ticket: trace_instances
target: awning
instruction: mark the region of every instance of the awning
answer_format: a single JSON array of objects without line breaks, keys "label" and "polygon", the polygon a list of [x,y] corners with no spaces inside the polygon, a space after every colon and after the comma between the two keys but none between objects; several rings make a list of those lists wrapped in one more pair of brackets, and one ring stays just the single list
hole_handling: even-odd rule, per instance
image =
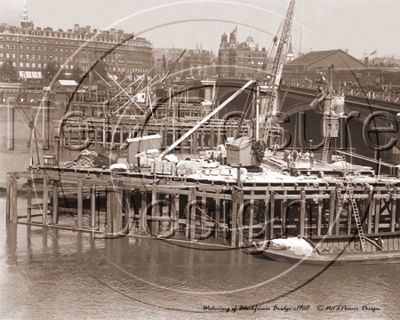
[{"label": "awning", "polygon": [[42,77],[42,73],[39,71],[19,71],[19,77],[22,79],[41,79]]},{"label": "awning", "polygon": [[78,85],[76,81],[74,80],[58,80],[59,83],[63,86],[76,86]]}]

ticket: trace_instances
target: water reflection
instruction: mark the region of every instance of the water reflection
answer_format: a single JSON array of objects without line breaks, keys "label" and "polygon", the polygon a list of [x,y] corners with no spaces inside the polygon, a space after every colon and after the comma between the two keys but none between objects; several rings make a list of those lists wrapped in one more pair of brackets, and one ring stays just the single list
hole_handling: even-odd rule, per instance
[{"label": "water reflection", "polygon": [[[196,314],[192,312],[201,312],[204,305],[227,307],[256,304],[281,296],[283,297],[266,305],[311,305],[312,311],[287,314],[276,312],[267,315],[273,318],[308,318],[313,315],[318,317],[317,304],[349,304],[357,306],[368,304],[381,308],[381,313],[345,313],[348,317],[378,318],[396,318],[395,314],[400,280],[396,275],[400,270],[399,265],[348,267],[333,267],[311,282],[307,283],[322,268],[301,266],[272,282],[250,290],[244,290],[227,294],[213,294],[223,291],[236,290],[259,284],[280,274],[292,266],[269,261],[259,256],[250,256],[238,250],[220,251],[205,251],[200,249],[186,248],[180,243],[169,243],[161,240],[133,238],[126,237],[113,240],[95,240],[90,233],[84,233],[14,224],[6,222],[0,226],[0,252],[4,252],[0,261],[0,314],[2,318],[66,318],[82,319],[91,318],[132,318],[131,314],[140,315],[141,319],[160,317],[177,319],[198,318],[214,318],[211,314]],[[218,314],[218,318],[246,318],[250,316],[250,312],[238,312],[234,314]],[[5,199],[0,197],[0,220],[5,221]],[[265,313],[251,313],[251,317],[262,319],[266,317]],[[24,210],[22,203],[25,199],[20,199],[19,210]],[[335,314],[327,314],[328,318],[334,318]]]}]

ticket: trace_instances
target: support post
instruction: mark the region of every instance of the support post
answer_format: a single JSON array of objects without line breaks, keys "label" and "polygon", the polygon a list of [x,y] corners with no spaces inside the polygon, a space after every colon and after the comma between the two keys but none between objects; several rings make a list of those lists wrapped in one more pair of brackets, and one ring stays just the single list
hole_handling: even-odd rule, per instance
[{"label": "support post", "polygon": [[332,231],[334,218],[336,210],[335,209],[335,197],[337,193],[337,189],[333,190],[331,190],[330,196],[329,215],[328,231],[328,235],[332,235]]},{"label": "support post", "polygon": [[306,209],[306,192],[303,190],[302,189],[300,197],[301,196],[300,202],[301,201],[300,220],[300,234],[301,236],[305,236],[305,227]]},{"label": "support post", "polygon": [[[375,202],[376,200],[374,196],[373,195],[370,204],[368,215],[368,222],[367,233],[372,233],[373,216],[375,211]],[[373,190],[370,191],[373,193]]]},{"label": "support post", "polygon": [[82,222],[83,216],[83,183],[82,179],[78,179],[77,192],[77,212],[78,224],[78,228],[81,229],[83,224]]},{"label": "support post", "polygon": [[32,203],[32,180],[29,179],[27,182],[27,222],[30,223],[31,223],[31,217],[32,207],[31,209]]},{"label": "support post", "polygon": [[[155,205],[157,202],[158,197],[157,194],[157,188],[155,184],[154,184],[152,188],[152,218],[160,216],[159,211],[160,210],[159,206]],[[154,236],[155,235],[157,234],[159,230],[158,225],[159,227],[159,220],[152,220],[151,227],[151,232]]]},{"label": "support post", "polygon": [[270,239],[273,239],[274,231],[274,222],[275,204],[275,193],[276,192],[272,191],[270,193],[270,198],[271,206],[269,214],[269,222],[270,220],[269,229]]},{"label": "support post", "polygon": [[317,223],[317,236],[320,236],[321,234],[322,217],[323,209],[323,200],[321,197],[323,193],[323,192],[320,188],[319,192],[318,205]]},{"label": "support post", "polygon": [[52,222],[53,224],[57,224],[58,222],[58,200],[59,202],[58,193],[58,181],[54,180],[53,183],[52,197],[53,199],[53,213]]},{"label": "support post", "polygon": [[195,203],[197,199],[196,194],[196,188],[193,188],[192,191],[190,199],[191,199],[191,204],[190,209],[191,207],[190,214],[190,239],[191,241],[195,240],[196,224],[196,206],[193,204]]},{"label": "support post", "polygon": [[237,236],[236,238],[237,228],[237,216],[238,196],[238,192],[235,190],[233,190],[232,193],[232,214],[231,233],[231,247],[236,247],[236,242]]},{"label": "support post", "polygon": [[93,185],[91,188],[91,228],[94,229],[95,229],[96,217],[96,187]]},{"label": "support post", "polygon": [[250,193],[250,198],[251,196],[250,203],[249,217],[248,236],[248,242],[251,243],[252,243],[253,235],[254,215],[254,189],[252,189]]},{"label": "support post", "polygon": [[43,196],[42,215],[42,222],[43,224],[47,223],[48,205],[48,179],[46,175],[44,175],[43,178]]},{"label": "support post", "polygon": [[238,193],[238,217],[239,218],[238,220],[239,226],[238,224],[239,236],[239,247],[242,247],[244,244],[243,237],[244,239],[243,232],[243,223],[244,205],[244,191],[242,190],[241,189]]},{"label": "support post", "polygon": [[397,202],[397,195],[398,189],[396,188],[398,187],[394,188],[392,196],[391,215],[391,232],[394,232],[396,229],[396,225],[397,221],[396,220]]},{"label": "support post", "polygon": [[147,192],[143,191],[141,193],[140,191],[141,197],[141,228],[140,228],[142,232],[145,232],[146,230],[147,218],[146,220],[147,212],[147,202],[146,200],[147,196]]},{"label": "support post", "polygon": [[[379,199],[379,198],[375,200],[375,206],[376,204],[375,213],[374,231],[376,233],[380,232],[379,231],[379,222],[380,218],[381,204],[382,199]],[[380,195],[380,190],[378,190],[377,193],[377,195]]]},{"label": "support post", "polygon": [[282,231],[282,237],[286,237],[287,235],[286,221],[287,219],[287,190],[285,187],[283,194],[284,192],[284,197],[282,201],[281,217]]}]

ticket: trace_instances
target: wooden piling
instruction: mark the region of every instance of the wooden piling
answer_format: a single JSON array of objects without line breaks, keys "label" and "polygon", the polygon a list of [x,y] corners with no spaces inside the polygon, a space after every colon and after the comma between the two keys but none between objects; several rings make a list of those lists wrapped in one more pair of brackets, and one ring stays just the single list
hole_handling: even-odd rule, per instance
[{"label": "wooden piling", "polygon": [[251,198],[250,202],[249,217],[248,236],[248,242],[251,243],[252,243],[253,235],[254,215],[254,189],[252,189],[250,193]]},{"label": "wooden piling", "polygon": [[305,227],[306,209],[306,192],[303,190],[302,189],[300,196],[301,207],[300,214],[300,228],[299,233],[301,236],[305,236]]},{"label": "wooden piling", "polygon": [[32,204],[32,180],[30,179],[28,179],[27,184],[27,222],[30,223],[31,223]]},{"label": "wooden piling", "polygon": [[146,200],[147,196],[147,192],[143,191],[141,193],[140,191],[141,199],[141,221],[140,226],[141,224],[140,230],[141,232],[145,232],[147,227],[147,218],[146,220],[147,212],[147,202]]},{"label": "wooden piling", "polygon": [[238,193],[236,190],[233,190],[232,193],[232,208],[231,236],[231,247],[236,247],[237,231],[237,221]]},{"label": "wooden piling", "polygon": [[285,188],[283,192],[284,198],[282,199],[281,210],[281,217],[282,231],[282,235],[280,236],[286,236],[287,234],[286,226],[287,214],[287,189]]},{"label": "wooden piling", "polygon": [[53,205],[52,212],[53,210],[52,222],[53,224],[57,224],[58,222],[58,203],[59,199],[58,194],[58,182],[57,180],[53,180],[53,186],[52,195]]},{"label": "wooden piling", "polygon": [[[156,218],[160,216],[160,209],[157,202],[158,199],[157,194],[157,187],[154,183],[153,185],[152,188],[152,210],[151,214],[152,218],[156,217]],[[159,230],[158,225],[159,227],[159,220],[152,220],[151,225],[151,231],[152,235],[157,235],[157,234]]]},{"label": "wooden piling", "polygon": [[83,182],[81,178],[78,179],[77,192],[77,210],[78,228],[81,229],[83,225]]},{"label": "wooden piling", "polygon": [[398,187],[394,188],[393,192],[391,196],[391,232],[394,232],[396,229],[396,223],[397,223],[396,219],[397,201],[397,197]]},{"label": "wooden piling", "polygon": [[91,189],[91,200],[91,228],[94,229],[95,229],[96,219],[96,186],[92,186]]},{"label": "wooden piling", "polygon": [[330,195],[329,215],[328,230],[328,235],[332,235],[333,224],[335,212],[336,212],[335,207],[335,197],[337,193],[337,188],[333,190],[331,190]]},{"label": "wooden piling", "polygon": [[[271,226],[270,226],[272,222],[270,220],[269,208],[270,194],[268,188],[265,192],[265,232],[265,238],[268,239],[272,239],[273,231],[272,233],[270,232],[271,228]],[[273,230],[273,225],[272,228]]]},{"label": "wooden piling", "polygon": [[112,233],[113,227],[113,223],[112,210],[114,210],[113,204],[114,206],[113,196],[113,192],[107,189],[107,203],[106,218],[107,223],[106,232],[108,233]]},{"label": "wooden piling", "polygon": [[269,231],[270,239],[273,239],[274,235],[274,225],[275,207],[275,193],[276,192],[272,191],[270,193],[270,203],[269,222]]},{"label": "wooden piling", "polygon": [[11,189],[12,177],[10,173],[7,173],[6,184],[6,217],[7,221],[11,221],[11,214],[10,216],[11,208]]},{"label": "wooden piling", "polygon": [[44,175],[43,178],[43,196],[42,215],[42,223],[45,224],[47,223],[48,205],[48,179],[46,175]]},{"label": "wooden piling", "polygon": [[243,236],[243,224],[244,204],[244,194],[243,190],[240,190],[238,193],[238,222],[239,238],[238,243],[239,241],[239,247],[241,247],[244,245]]},{"label": "wooden piling", "polygon": [[[318,205],[317,222],[317,236],[320,236],[321,234],[322,217],[323,211],[323,200],[320,196],[318,199]],[[320,189],[319,191],[319,195],[322,196],[323,194],[323,190]]]},{"label": "wooden piling", "polygon": [[[368,220],[367,233],[372,233],[373,216],[375,211],[375,202],[376,200],[374,195],[371,200],[368,215]],[[372,195],[373,194],[373,190],[371,190]]]},{"label": "wooden piling", "polygon": [[117,189],[114,193],[115,193],[115,205],[114,209],[115,211],[114,216],[113,233],[117,233],[122,231],[122,215],[123,201],[124,201],[123,197],[123,193],[122,189],[118,188]]},{"label": "wooden piling", "polygon": [[336,194],[337,195],[336,200],[335,221],[334,219],[335,230],[334,234],[337,235],[339,235],[340,229],[340,217],[344,204],[344,198],[340,190],[338,190]]},{"label": "wooden piling", "polygon": [[221,205],[220,207],[221,200],[218,198],[216,198],[215,201],[215,231],[214,235],[216,240],[217,238],[218,240],[221,229],[220,225],[221,213]]},{"label": "wooden piling", "polygon": [[193,188],[191,191],[190,198],[189,196],[190,210],[190,240],[193,241],[195,240],[196,236],[195,234],[196,230],[196,206],[195,204],[197,199],[196,196],[196,188]]},{"label": "wooden piling", "polygon": [[[379,232],[379,222],[380,218],[381,204],[382,199],[378,198],[375,201],[376,208],[375,209],[375,215],[374,228],[374,232],[377,233]],[[378,197],[381,193],[380,190],[377,190],[377,195]]]}]

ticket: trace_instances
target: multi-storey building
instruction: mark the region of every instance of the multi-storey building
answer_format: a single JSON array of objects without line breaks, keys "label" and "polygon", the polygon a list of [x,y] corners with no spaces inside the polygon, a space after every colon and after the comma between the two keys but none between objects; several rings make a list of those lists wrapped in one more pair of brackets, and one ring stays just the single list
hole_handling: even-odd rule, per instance
[{"label": "multi-storey building", "polygon": [[[174,48],[154,48],[153,51],[154,61],[156,62],[160,60],[155,69],[155,74],[161,75],[166,71],[167,71],[176,63],[172,73],[176,73],[176,75],[172,76],[172,80],[177,81],[183,80],[189,77],[197,78],[212,77],[215,73],[215,57],[212,52],[200,49],[192,50],[194,49],[186,50],[182,57],[177,61],[184,49]],[[166,65],[164,67],[164,60]]]},{"label": "multi-storey building", "polygon": [[108,30],[101,30],[93,29],[89,26],[81,27],[76,23],[73,28],[66,31],[61,29],[55,30],[49,27],[43,29],[39,27],[35,28],[33,22],[28,22],[26,5],[24,2],[21,26],[11,26],[4,23],[0,24],[0,66],[8,59],[11,59],[21,78],[43,78],[43,71],[49,62],[53,61],[63,67],[66,72],[71,72],[74,66],[79,66],[83,71],[87,71],[97,60],[104,56],[103,60],[106,64],[108,73],[112,75],[127,75],[131,73],[138,75],[145,73],[151,68],[152,60],[152,44],[144,38],[136,37],[121,30],[112,29]]},{"label": "multi-storey building", "polygon": [[218,61],[217,72],[220,77],[229,78],[250,78],[260,76],[261,71],[266,69],[267,59],[267,51],[263,47],[260,51],[258,44],[255,43],[253,38],[250,34],[245,42],[239,43],[236,38],[237,26],[230,34],[228,42],[228,36],[224,33],[221,37],[221,41],[218,54]]}]

